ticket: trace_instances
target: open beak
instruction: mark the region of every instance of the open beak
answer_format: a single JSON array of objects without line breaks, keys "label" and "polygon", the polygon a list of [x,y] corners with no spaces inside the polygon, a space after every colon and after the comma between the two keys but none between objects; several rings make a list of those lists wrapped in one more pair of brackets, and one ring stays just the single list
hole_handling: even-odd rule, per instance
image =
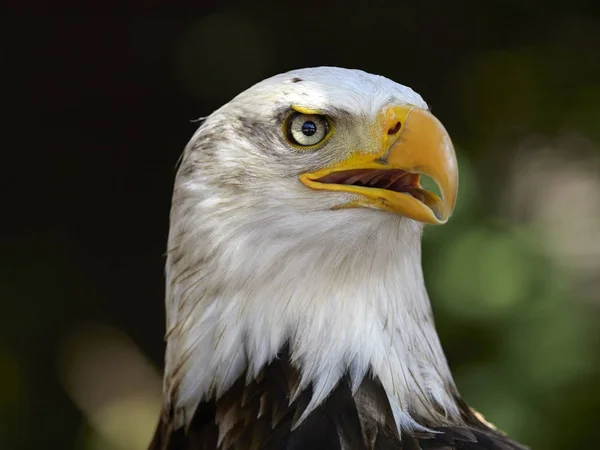
[{"label": "open beak", "polygon": [[[339,208],[358,207],[372,207],[397,213],[421,222],[433,224],[443,224],[448,220],[454,210],[458,186],[458,168],[455,152],[450,137],[440,121],[427,111],[410,106],[392,106],[384,109],[378,118],[375,131],[375,140],[382,142],[378,152],[355,152],[348,158],[335,166],[300,175],[300,181],[312,189],[351,192],[355,194],[357,199]],[[433,192],[425,189],[420,185],[421,174],[430,177],[437,185],[441,194],[441,198]]]}]

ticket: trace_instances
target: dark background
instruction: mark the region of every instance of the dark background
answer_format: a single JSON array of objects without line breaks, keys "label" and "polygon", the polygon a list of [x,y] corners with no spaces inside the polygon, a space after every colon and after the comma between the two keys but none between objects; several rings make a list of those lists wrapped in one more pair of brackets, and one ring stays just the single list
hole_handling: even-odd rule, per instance
[{"label": "dark background", "polygon": [[502,1],[284,2],[154,1],[92,6],[12,2],[0,20],[3,122],[2,159],[2,236],[0,258],[0,449],[61,448],[124,450],[143,448],[152,432],[159,406],[164,323],[163,270],[171,190],[177,158],[197,126],[190,120],[206,115],[245,88],[268,76],[294,68],[323,65],[357,68],[387,76],[420,92],[453,136],[461,163],[461,193],[456,213],[449,225],[426,230],[424,264],[441,337],[464,398],[500,427],[537,449],[594,448],[599,443],[600,395],[600,79],[600,2],[591,1]]}]

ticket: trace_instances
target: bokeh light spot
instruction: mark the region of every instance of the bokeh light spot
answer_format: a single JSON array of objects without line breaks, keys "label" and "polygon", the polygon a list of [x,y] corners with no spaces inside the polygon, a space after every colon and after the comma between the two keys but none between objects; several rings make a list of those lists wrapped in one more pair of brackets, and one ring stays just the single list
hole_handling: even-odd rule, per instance
[{"label": "bokeh light spot", "polygon": [[108,442],[111,448],[126,450],[132,450],[147,447],[156,425],[162,401],[160,376],[132,341],[122,333],[112,327],[96,324],[89,324],[70,331],[66,337],[59,356],[59,373],[65,389],[71,398],[85,416],[92,429],[90,433],[85,434],[90,449],[98,448],[98,442]]},{"label": "bokeh light spot", "polygon": [[437,262],[432,285],[436,287],[436,293],[443,307],[456,314],[472,318],[501,317],[508,312],[520,301],[525,298],[531,273],[520,242],[516,237],[508,233],[499,232],[483,227],[471,229],[463,234],[458,236],[444,248]]}]

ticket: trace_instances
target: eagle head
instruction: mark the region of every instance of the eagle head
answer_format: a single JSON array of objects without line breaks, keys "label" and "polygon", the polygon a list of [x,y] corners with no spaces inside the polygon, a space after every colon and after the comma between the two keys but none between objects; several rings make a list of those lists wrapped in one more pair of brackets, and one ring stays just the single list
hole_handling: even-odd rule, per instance
[{"label": "eagle head", "polygon": [[[184,151],[173,194],[166,271],[167,348],[164,387],[165,404],[162,422],[171,430],[189,429],[197,419],[199,436],[215,436],[215,446],[237,448],[242,435],[253,441],[291,435],[318,410],[322,417],[337,417],[329,402],[340,399],[339,411],[356,410],[366,429],[384,429],[398,437],[406,430],[427,430],[429,426],[464,424],[472,415],[460,401],[436,332],[421,268],[421,235],[423,224],[445,224],[454,209],[458,184],[457,160],[449,135],[416,92],[389,79],[356,70],[321,67],[285,72],[254,85],[205,118]],[[423,175],[434,181],[440,192],[420,186]]]},{"label": "eagle head", "polygon": [[[328,212],[351,208],[367,208],[390,212],[424,223],[442,224],[450,217],[456,201],[458,174],[455,152],[448,134],[440,122],[431,114],[422,98],[412,90],[383,77],[356,70],[322,67],[294,71],[269,78],[248,89],[208,117],[192,139],[184,157],[178,180],[193,183],[200,189],[203,198],[235,203],[240,209],[271,211],[267,216],[286,218],[318,212]],[[419,185],[421,175],[431,177],[439,187],[442,199]]]}]

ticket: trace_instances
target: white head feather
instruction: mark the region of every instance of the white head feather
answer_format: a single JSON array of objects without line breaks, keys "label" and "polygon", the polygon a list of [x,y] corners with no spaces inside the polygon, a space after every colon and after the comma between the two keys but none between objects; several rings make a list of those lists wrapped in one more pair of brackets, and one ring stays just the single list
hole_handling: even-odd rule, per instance
[{"label": "white head feather", "polygon": [[[369,138],[368,127],[386,104],[411,104],[426,109],[426,103],[413,90],[385,78],[356,70],[323,67],[291,71],[258,83],[209,116],[189,142],[183,157],[174,191],[166,272],[167,338],[165,400],[175,413],[176,427],[188,423],[200,401],[220,396],[246,371],[250,378],[275,357],[286,341],[305,385],[312,383],[314,395],[306,413],[319,405],[347,371],[356,389],[369,369],[379,378],[391,402],[399,428],[420,427],[410,416],[410,410],[431,421],[459,416],[453,393],[455,387],[436,333],[421,268],[421,223],[381,210],[358,208],[331,211],[332,207],[353,200],[350,193],[312,190],[299,182],[298,175],[333,162]],[[297,152],[283,138],[280,115],[292,105],[343,114],[346,124],[336,130],[336,137],[325,151]]]}]

